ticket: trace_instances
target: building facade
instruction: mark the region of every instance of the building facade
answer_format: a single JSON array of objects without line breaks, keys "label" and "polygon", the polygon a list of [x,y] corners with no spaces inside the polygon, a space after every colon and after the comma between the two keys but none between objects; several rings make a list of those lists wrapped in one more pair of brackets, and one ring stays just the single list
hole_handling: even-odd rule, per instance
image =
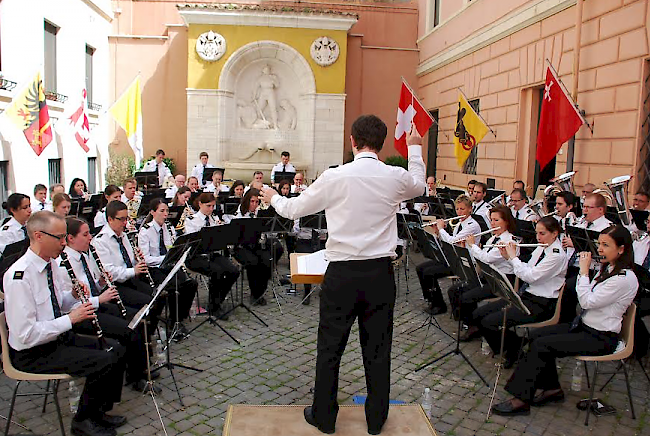
[{"label": "building facade", "polygon": [[67,188],[74,177],[84,178],[92,191],[103,189],[103,178],[108,160],[107,136],[108,124],[103,122],[103,115],[109,104],[109,61],[108,36],[111,30],[112,11],[110,0],[59,0],[55,2],[44,0],[3,0],[0,4],[0,69],[2,76],[0,90],[0,113],[10,103],[15,93],[41,69],[51,121],[54,125],[63,114],[68,100],[80,101],[83,89],[87,89],[91,138],[88,152],[84,151],[77,142],[55,129],[54,139],[38,157],[25,141],[11,141],[9,132],[0,132],[0,194],[3,198],[15,191],[32,196],[35,184],[63,183]]},{"label": "building facade", "polygon": [[[578,188],[588,182],[599,185],[615,176],[631,174],[635,176],[630,189],[650,188],[648,168],[650,72],[650,2],[646,0],[589,0],[582,2],[582,15],[578,17],[576,0],[420,0],[418,46],[421,53],[417,70],[419,92],[424,104],[439,121],[439,128],[431,131],[428,140],[428,170],[449,185],[465,186],[469,179],[486,180],[497,188],[511,189],[513,180],[524,180],[527,186],[546,183],[550,177],[564,173],[567,166],[567,143],[563,146],[556,159],[540,174],[535,165],[537,130],[547,61],[551,63],[570,93],[574,83],[574,60],[579,52],[577,102],[594,128],[593,134],[584,125],[576,135],[574,166]],[[478,146],[474,155],[462,170],[457,166],[452,141],[456,118],[459,89],[464,92],[497,135],[488,134]]]}]

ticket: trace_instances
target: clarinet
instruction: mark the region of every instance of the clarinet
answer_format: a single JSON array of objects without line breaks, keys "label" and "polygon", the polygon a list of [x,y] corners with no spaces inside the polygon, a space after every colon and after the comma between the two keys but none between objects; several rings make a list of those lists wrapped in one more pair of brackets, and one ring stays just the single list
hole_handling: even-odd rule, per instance
[{"label": "clarinet", "polygon": [[[61,260],[71,280],[73,293],[74,293],[75,291],[82,303],[86,304],[89,300],[81,284],[75,274],[73,270],[69,259],[67,253],[61,251]],[[105,339],[96,314],[94,314],[91,322],[95,329],[100,349],[108,352],[112,350],[112,347],[109,347]]]},{"label": "clarinet", "polygon": [[[170,236],[171,244],[173,245],[176,239],[172,230],[172,227],[170,222],[166,220],[165,219],[164,224]],[[190,275],[185,267],[185,265],[181,265],[181,270],[188,276]]]},{"label": "clarinet", "polygon": [[[134,241],[129,240],[130,245],[131,244],[134,255],[136,262],[137,263],[144,262],[144,259],[137,245],[137,239]],[[153,290],[155,290],[156,286],[154,282],[148,269],[148,267],[146,271],[144,274]]]},{"label": "clarinet", "polygon": [[[115,288],[114,282],[112,282],[99,257],[94,246],[91,243],[89,246],[89,250],[92,256],[100,271],[100,273],[105,282],[106,282],[107,288]],[[116,303],[121,311],[122,316],[126,319],[127,315],[127,312],[119,293],[117,293]]]}]

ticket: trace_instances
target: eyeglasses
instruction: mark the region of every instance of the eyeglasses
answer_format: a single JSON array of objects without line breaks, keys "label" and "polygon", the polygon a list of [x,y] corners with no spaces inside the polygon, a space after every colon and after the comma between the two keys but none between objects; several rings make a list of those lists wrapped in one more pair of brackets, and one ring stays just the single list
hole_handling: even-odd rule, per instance
[{"label": "eyeglasses", "polygon": [[67,234],[55,235],[45,231],[41,231],[39,232],[47,235],[60,241],[65,240],[67,236]]},{"label": "eyeglasses", "polygon": [[126,222],[128,218],[129,217],[119,217],[121,218],[116,217],[112,219],[118,220],[122,222]]}]

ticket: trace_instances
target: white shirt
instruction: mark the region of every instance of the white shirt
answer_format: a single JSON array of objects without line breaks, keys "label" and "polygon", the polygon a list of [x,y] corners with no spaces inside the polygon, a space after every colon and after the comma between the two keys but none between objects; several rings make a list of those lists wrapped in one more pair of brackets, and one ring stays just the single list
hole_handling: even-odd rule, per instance
[{"label": "white shirt", "polygon": [[473,205],[472,214],[478,215],[483,218],[488,228],[491,228],[490,209],[488,203],[484,201],[479,202],[481,203],[474,203]]},{"label": "white shirt", "polygon": [[[128,268],[122,256],[118,242],[114,237],[116,235],[109,225],[105,225],[100,232],[91,242],[96,249],[98,255],[107,272],[112,275],[113,281],[121,283],[135,277],[135,268]],[[120,237],[122,241],[132,264],[136,266],[135,258],[132,247],[124,231]]]},{"label": "white shirt", "polygon": [[33,213],[44,210],[51,211],[53,211],[52,203],[51,201],[46,199],[45,202],[42,203],[34,199],[32,199],[31,206],[32,213]]},{"label": "white shirt", "polygon": [[[195,233],[199,231],[206,226],[206,215],[199,211],[200,212],[194,213],[192,217],[188,216],[185,222],[185,234]],[[218,220],[218,218],[214,216],[208,216],[209,226],[213,226],[222,224],[222,222]]]},{"label": "white shirt", "polygon": [[106,207],[98,211],[95,215],[93,225],[94,223],[94,228],[96,228],[107,225]]},{"label": "white shirt", "polygon": [[165,197],[170,199],[174,197],[177,192],[179,188],[178,188],[175,183],[174,185],[170,187],[165,190]]},{"label": "white shirt", "polygon": [[202,163],[199,163],[192,168],[191,172],[191,176],[193,176],[197,178],[199,182],[199,186],[204,187],[208,184],[211,182],[209,181],[203,184],[203,178],[204,168],[215,168],[215,166],[209,163],[204,167]]},{"label": "white shirt", "polygon": [[304,184],[302,184],[298,187],[297,185],[293,184],[292,183],[290,192],[293,193],[299,192],[303,192],[308,186]]},{"label": "white shirt", "polygon": [[21,241],[25,238],[25,234],[22,228],[23,226],[12,216],[7,223],[0,228],[0,253],[4,252],[6,246],[16,242]]},{"label": "white shirt", "polygon": [[[67,255],[76,277],[79,281],[87,286],[89,291],[91,290],[89,280],[85,272],[81,261],[81,257],[84,257],[91,273],[92,278],[97,286],[97,290],[101,293],[101,286],[99,285],[100,277],[99,269],[92,258],[92,261],[88,255],[77,251],[68,246],[66,246],[64,250]],[[72,281],[64,266],[63,267],[61,256],[56,259],[57,264],[63,272],[61,275],[66,289],[72,289]],[[95,309],[99,306],[99,298],[95,296],[91,296],[89,300]]]},{"label": "white shirt", "polygon": [[640,241],[633,241],[634,258],[634,262],[639,265],[642,265],[647,255],[650,248],[650,237],[647,237]]},{"label": "white shirt", "polygon": [[275,173],[278,172],[291,172],[295,173],[296,171],[295,167],[290,163],[287,163],[286,166],[281,162],[280,162],[273,167],[271,173],[271,179],[272,183],[275,183]]},{"label": "white shirt", "polygon": [[134,196],[130,201],[123,192],[122,196],[121,194],[121,199],[120,201],[128,205],[128,202],[131,201],[137,201],[141,199],[143,195],[141,192],[137,191],[136,192]]},{"label": "white shirt", "polygon": [[[514,274],[529,285],[525,291],[537,296],[547,298],[558,298],[560,288],[564,284],[567,267],[568,259],[566,252],[561,246],[561,242],[558,237],[549,247],[538,247],[534,250],[528,263],[524,263],[516,257],[510,260],[513,267]],[[544,257],[538,264],[537,262],[540,258],[544,251]]]},{"label": "white shirt", "polygon": [[356,155],[354,161],[344,165],[326,170],[311,186],[298,197],[289,198],[278,195],[274,196],[271,204],[281,216],[292,219],[316,213],[324,209],[328,225],[329,238],[326,244],[326,256],[329,261],[361,260],[395,256],[397,227],[396,213],[400,202],[408,200],[422,193],[425,187],[425,167],[422,159],[420,146],[409,146],[408,172],[400,167],[388,166],[379,160],[374,152],[361,152]]},{"label": "white shirt", "polygon": [[[477,259],[492,266],[500,272],[504,274],[513,274],[514,270],[512,264],[501,255],[499,249],[496,247],[490,247],[481,249],[477,244],[473,244],[469,248],[473,256]],[[499,236],[493,236],[487,241],[486,245],[498,244],[504,244],[513,241],[513,236],[510,232],[506,231]],[[519,253],[519,248],[516,249]]]},{"label": "white shirt", "polygon": [[172,173],[164,162],[157,164],[156,160],[154,159],[147,162],[144,166],[141,171],[146,172],[157,171],[159,180],[159,185],[162,186],[166,178],[172,176]]},{"label": "white shirt", "polygon": [[19,351],[27,349],[53,341],[61,334],[71,329],[72,325],[69,315],[64,315],[55,319],[47,277],[46,267],[49,262],[52,266],[55,294],[62,313],[66,313],[74,307],[78,302],[72,295],[70,289],[65,287],[62,275],[66,273],[64,269],[58,267],[55,261],[51,260],[47,262],[33,252],[30,247],[27,252],[10,267],[4,276],[5,307],[9,332],[9,343],[12,348]]},{"label": "white shirt", "polygon": [[635,297],[638,287],[638,281],[636,275],[630,270],[624,270],[596,285],[595,281],[590,281],[588,276],[578,276],[576,291],[581,308],[586,310],[582,317],[582,322],[586,325],[597,330],[620,333],[623,315]]},{"label": "white shirt", "polygon": [[[244,190],[244,194],[252,187],[249,185],[247,186],[246,186]],[[268,189],[269,187],[268,185],[264,184],[263,185],[263,189]]]},{"label": "white shirt", "polygon": [[[513,216],[516,220],[517,219],[525,221],[532,221],[538,219],[537,215],[536,215],[529,207],[525,206],[518,211],[513,208],[515,207],[511,207],[511,211]],[[519,216],[516,216],[518,212]]]},{"label": "white shirt", "polygon": [[[147,266],[154,267],[159,267],[166,255],[160,255],[160,233],[161,227],[154,219],[142,226],[138,235],[138,246],[142,252]],[[162,226],[164,245],[168,248],[173,244],[173,240],[175,236],[175,230],[172,228],[167,226]],[[172,234],[168,233],[170,228],[171,228]]]},{"label": "white shirt", "polygon": [[247,212],[246,214],[242,214],[241,210],[241,206],[238,206],[238,208],[234,218],[238,219],[241,218],[253,218],[257,217],[257,212],[259,211],[259,207],[253,212]]},{"label": "white shirt", "polygon": [[454,227],[451,235],[444,229],[440,230],[440,238],[445,242],[451,243],[455,243],[461,240],[470,235],[476,234],[481,232],[480,226],[476,220],[472,217],[468,216],[465,220],[461,221],[459,225]]},{"label": "white shirt", "polygon": [[[204,192],[209,192],[213,193],[217,190],[216,189],[213,183],[210,183],[208,186],[207,185],[203,191]],[[219,192],[229,192],[229,188],[225,185],[221,184],[219,186]]]}]

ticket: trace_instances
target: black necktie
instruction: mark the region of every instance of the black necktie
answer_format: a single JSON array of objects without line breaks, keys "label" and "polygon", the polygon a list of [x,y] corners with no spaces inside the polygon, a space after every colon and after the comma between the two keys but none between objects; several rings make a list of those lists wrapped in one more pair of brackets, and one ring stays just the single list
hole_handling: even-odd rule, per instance
[{"label": "black necktie", "polygon": [[286,171],[286,165],[283,165],[283,173],[287,172]]},{"label": "black necktie", "polygon": [[542,252],[540,256],[536,262],[535,265],[536,266],[544,259],[545,255],[545,251],[542,251]]},{"label": "black necktie", "polygon": [[122,257],[128,269],[129,268],[133,268],[133,264],[125,247],[121,238],[116,235],[112,236],[117,240]]},{"label": "black necktie", "polygon": [[163,228],[161,227],[159,231],[159,253],[162,257],[163,256],[167,254],[167,249],[164,240]]},{"label": "black necktie", "polygon": [[90,271],[86,260],[83,254],[81,254],[81,262],[88,281],[90,288],[92,296],[96,297],[100,295],[100,293],[96,283]]},{"label": "black necktie", "polygon": [[[491,245],[495,245],[499,242],[500,238],[501,237],[496,236],[494,240],[492,241]],[[496,248],[493,246],[489,248],[488,251],[489,252],[494,248]]]},{"label": "black necktie", "polygon": [[42,210],[44,210],[45,205],[43,204],[45,203],[40,203],[41,209]]},{"label": "black necktie", "polygon": [[26,226],[22,226],[21,229],[23,231],[25,239],[29,238],[28,237],[27,230],[26,231]]},{"label": "black necktie", "polygon": [[205,226],[208,227],[210,226],[210,221],[208,216],[206,216],[205,219]]},{"label": "black necktie", "polygon": [[588,229],[592,227],[594,223],[592,222],[590,222],[588,223],[586,228]]},{"label": "black necktie", "polygon": [[48,263],[46,267],[47,279],[48,283],[48,287],[50,291],[51,301],[53,309],[54,317],[55,319],[61,317],[62,313],[55,293],[52,268],[51,263]]},{"label": "black necktie", "polygon": [[517,209],[515,218],[518,219],[519,219],[519,215],[520,211],[518,210]]}]

